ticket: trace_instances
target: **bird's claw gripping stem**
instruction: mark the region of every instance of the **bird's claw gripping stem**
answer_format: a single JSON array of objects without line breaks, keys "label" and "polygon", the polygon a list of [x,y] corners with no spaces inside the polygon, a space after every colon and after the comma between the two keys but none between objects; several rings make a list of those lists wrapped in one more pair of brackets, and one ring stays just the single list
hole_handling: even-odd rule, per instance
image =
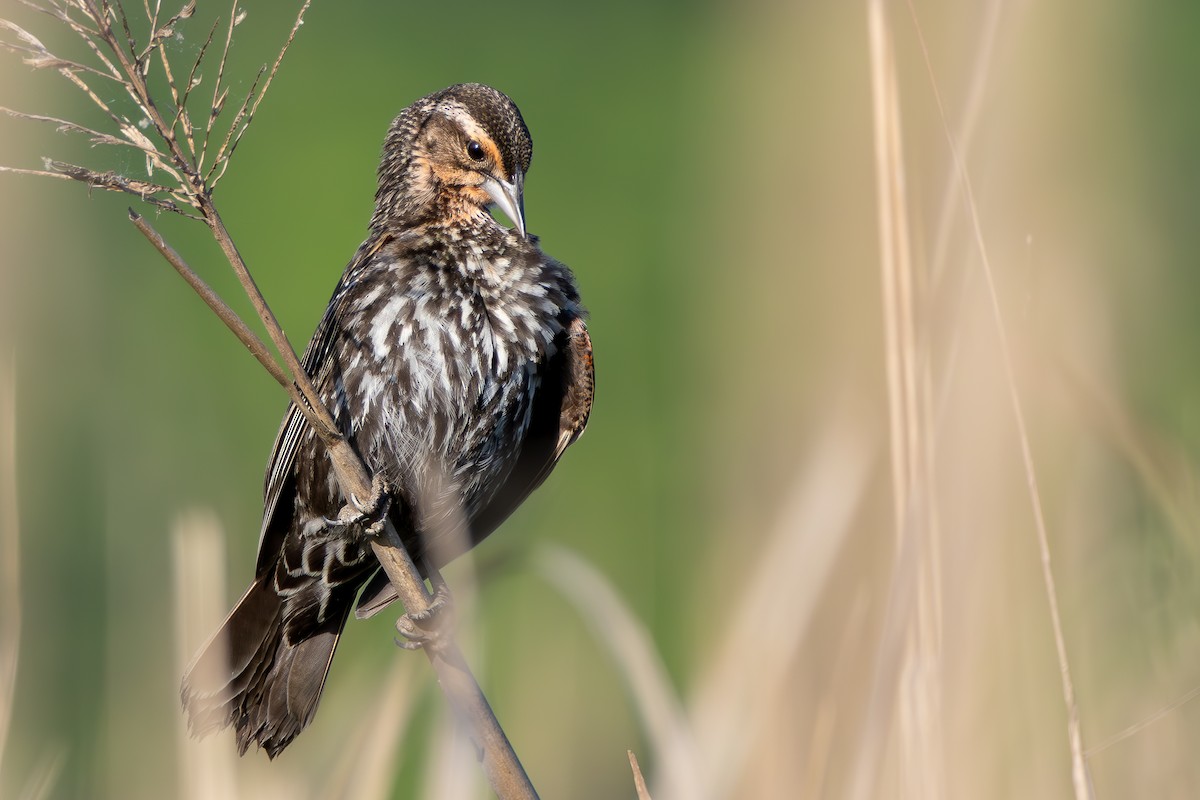
[{"label": "bird's claw gripping stem", "polygon": [[340,511],[336,520],[330,520],[338,527],[344,528],[359,527],[365,536],[374,537],[382,533],[392,501],[392,488],[388,481],[381,474],[377,473],[373,476],[370,495],[363,500],[351,494],[350,500]]},{"label": "bird's claw gripping stem", "polygon": [[436,651],[443,650],[453,639],[455,625],[454,621],[452,599],[446,582],[434,578],[434,596],[428,607],[423,611],[415,613],[406,613],[397,620],[395,627],[404,639],[396,639],[396,644],[401,648],[410,650],[425,649]]}]

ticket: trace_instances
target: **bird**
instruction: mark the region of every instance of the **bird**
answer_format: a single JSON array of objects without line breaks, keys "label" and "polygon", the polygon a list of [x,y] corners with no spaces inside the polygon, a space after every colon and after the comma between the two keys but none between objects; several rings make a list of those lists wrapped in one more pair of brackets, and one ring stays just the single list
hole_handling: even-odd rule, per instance
[{"label": "bird", "polygon": [[[527,231],[522,193],[534,146],[522,115],[508,95],[483,84],[465,82],[428,95],[399,112],[387,130],[368,235],[344,271],[301,361],[320,398],[389,500],[381,507],[418,565],[435,570],[488,536],[540,485],[587,424],[595,391],[592,348],[576,278],[567,266],[541,252],[538,238]],[[397,599],[369,544],[380,520],[345,512],[351,505],[339,486],[328,455],[303,414],[292,403],[283,418],[265,473],[263,518],[253,581],[218,631],[193,659],[181,682],[181,699],[192,735],[201,736],[233,726],[239,755],[255,744],[274,760],[313,719],[338,642],[352,610],[366,618]],[[490,208],[498,207],[512,224],[503,225]]]}]

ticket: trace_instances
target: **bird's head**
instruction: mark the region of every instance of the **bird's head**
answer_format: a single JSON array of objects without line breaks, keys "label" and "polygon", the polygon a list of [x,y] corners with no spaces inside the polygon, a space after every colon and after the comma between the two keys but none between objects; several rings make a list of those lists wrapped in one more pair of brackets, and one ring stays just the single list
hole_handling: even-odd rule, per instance
[{"label": "bird's head", "polygon": [[372,227],[411,226],[430,223],[468,223],[494,203],[511,219],[519,233],[524,237],[523,182],[532,157],[532,140],[516,105],[504,93],[480,84],[459,84],[428,96],[407,107],[392,123],[385,142]]}]

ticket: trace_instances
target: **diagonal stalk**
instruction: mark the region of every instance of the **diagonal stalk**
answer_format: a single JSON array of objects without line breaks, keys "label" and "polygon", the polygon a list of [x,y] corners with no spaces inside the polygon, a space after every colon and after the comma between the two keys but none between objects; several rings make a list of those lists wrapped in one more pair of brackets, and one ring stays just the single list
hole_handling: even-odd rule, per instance
[{"label": "diagonal stalk", "polygon": [[294,385],[271,355],[265,344],[201,278],[143,217],[130,209],[129,214],[131,221],[211,309],[218,316],[276,381],[288,392],[293,402],[300,404],[301,398],[294,390]]},{"label": "diagonal stalk", "polygon": [[[139,214],[129,212],[134,224],[283,387],[325,444],[344,494],[348,497],[366,498],[372,492],[371,479],[358,454],[335,426],[272,313],[255,284],[215,209],[210,208],[213,215],[205,219],[233,266],[260,317],[297,380],[289,380],[281,367],[272,359],[264,343],[234,313]],[[538,798],[535,790],[485,696],[455,642],[440,649],[425,648],[425,652],[458,719],[468,720],[489,783],[500,798]],[[383,533],[372,542],[372,549],[409,614],[418,614],[427,611],[433,599],[390,519]],[[322,420],[328,420],[330,427],[321,429]]]},{"label": "diagonal stalk", "polygon": [[[306,415],[322,440],[328,444],[341,437],[338,427],[318,395],[300,361],[249,271],[243,259],[210,197],[202,194],[200,198],[200,209],[210,230],[267,330],[268,334],[313,416]],[[354,492],[359,498],[369,495],[370,480],[366,479],[363,491]]]},{"label": "diagonal stalk", "polygon": [[[349,498],[367,498],[371,492],[371,479],[359,456],[337,428],[249,272],[221,219],[207,196],[202,196],[206,222],[237,275],[292,376],[306,405],[298,405],[325,444],[344,493]],[[452,642],[443,648],[424,648],[438,678],[439,684],[458,716],[471,721],[476,744],[489,782],[500,798],[536,798],[537,794],[488,702],[456,644]],[[383,534],[371,542],[374,553],[395,588],[408,613],[419,614],[428,610],[433,598],[392,523],[388,520]]]}]

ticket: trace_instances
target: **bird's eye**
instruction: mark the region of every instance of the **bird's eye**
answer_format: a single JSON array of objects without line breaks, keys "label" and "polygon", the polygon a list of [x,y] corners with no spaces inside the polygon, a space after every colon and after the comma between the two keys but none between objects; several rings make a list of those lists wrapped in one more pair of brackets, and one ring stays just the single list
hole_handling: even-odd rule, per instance
[{"label": "bird's eye", "polygon": [[472,140],[467,144],[467,153],[470,158],[475,161],[483,161],[485,157],[485,153],[481,144],[478,141]]}]

